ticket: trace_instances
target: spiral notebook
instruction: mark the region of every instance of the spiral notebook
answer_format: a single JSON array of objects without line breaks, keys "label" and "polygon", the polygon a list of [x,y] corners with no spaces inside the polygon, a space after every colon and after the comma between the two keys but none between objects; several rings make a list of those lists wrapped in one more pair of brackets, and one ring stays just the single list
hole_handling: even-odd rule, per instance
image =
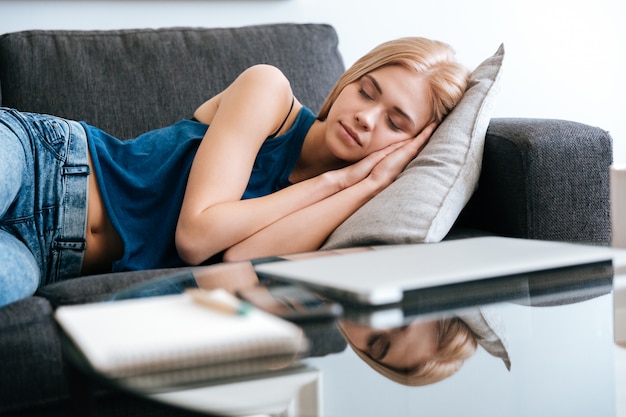
[{"label": "spiral notebook", "polygon": [[109,377],[125,377],[213,365],[220,371],[218,376],[222,377],[237,373],[237,364],[245,363],[249,365],[255,359],[281,358],[293,360],[307,348],[307,341],[300,328],[291,323],[254,308],[245,314],[229,314],[195,303],[188,294],[166,296],[59,307],[55,314],[55,318],[66,334],[87,360],[93,369]]}]

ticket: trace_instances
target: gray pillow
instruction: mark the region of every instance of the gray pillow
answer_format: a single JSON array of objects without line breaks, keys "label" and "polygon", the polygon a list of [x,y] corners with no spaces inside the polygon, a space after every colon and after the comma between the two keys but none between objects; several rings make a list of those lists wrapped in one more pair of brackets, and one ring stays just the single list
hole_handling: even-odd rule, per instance
[{"label": "gray pillow", "polygon": [[502,44],[495,54],[483,62],[473,71],[468,89],[459,103],[434,132],[428,144],[392,184],[358,210],[333,232],[321,249],[331,249],[358,245],[437,242],[443,239],[449,231],[476,188],[480,174],[485,135],[491,116],[495,97],[499,88],[504,51]]},{"label": "gray pillow", "polygon": [[511,362],[508,350],[508,343],[504,323],[496,307],[494,306],[482,306],[474,310],[469,310],[456,315],[469,327],[476,338],[477,343],[490,354],[495,357],[502,359],[507,369],[511,370]]}]

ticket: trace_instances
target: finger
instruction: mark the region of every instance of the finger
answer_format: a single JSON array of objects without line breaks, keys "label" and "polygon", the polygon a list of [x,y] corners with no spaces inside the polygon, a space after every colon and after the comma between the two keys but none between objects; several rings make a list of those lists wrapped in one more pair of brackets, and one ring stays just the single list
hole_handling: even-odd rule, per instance
[{"label": "finger", "polygon": [[424,128],[420,133],[418,136],[418,137],[422,136],[423,137],[429,138],[437,127],[437,123],[435,122],[431,122],[430,124],[425,127]]},{"label": "finger", "polygon": [[381,151],[387,155],[399,149],[408,144],[413,140],[409,139],[408,140],[404,140],[397,142],[391,144],[380,150]]},{"label": "finger", "polygon": [[364,158],[369,160],[378,162],[386,157],[404,146],[410,142],[410,140],[403,140],[405,141],[396,142],[389,145],[383,148],[373,152]]},{"label": "finger", "polygon": [[413,143],[417,149],[418,154],[428,142],[437,127],[438,126],[436,122],[432,122],[423,129],[418,136],[414,138]]}]

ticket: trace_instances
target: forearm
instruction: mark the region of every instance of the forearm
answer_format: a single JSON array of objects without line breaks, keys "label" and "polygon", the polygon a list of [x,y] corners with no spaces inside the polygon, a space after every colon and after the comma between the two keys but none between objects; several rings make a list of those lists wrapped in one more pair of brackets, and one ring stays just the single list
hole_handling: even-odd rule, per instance
[{"label": "forearm", "polygon": [[233,261],[311,251],[318,249],[333,231],[352,214],[373,197],[381,190],[381,186],[368,177],[358,183],[332,195],[318,202],[303,208],[280,219],[227,250],[225,254],[225,260]]},{"label": "forearm", "polygon": [[181,257],[190,264],[197,264],[222,251],[235,245],[283,218],[291,214],[325,199],[339,191],[342,187],[338,176],[331,173],[327,173],[308,180],[295,184],[280,191],[263,197],[248,200],[230,201],[211,206],[194,216],[180,217],[176,232],[176,244]]},{"label": "forearm", "polygon": [[411,160],[415,157],[430,135],[435,125],[431,124],[415,139],[392,145],[378,152],[373,153],[358,163],[342,170],[344,176],[340,178],[341,190],[325,198],[291,213],[229,248],[224,255],[226,260],[239,260],[316,250],[339,225],[358,209],[390,184]]},{"label": "forearm", "polygon": [[369,155],[355,164],[311,178],[264,197],[242,201],[231,199],[219,200],[197,211],[183,209],[176,229],[176,245],[181,257],[190,264],[197,264],[224,250],[228,259],[248,259],[261,256],[317,249],[334,229],[366,202],[391,183],[411,159],[415,156],[422,141],[413,140],[403,143],[396,143]]}]

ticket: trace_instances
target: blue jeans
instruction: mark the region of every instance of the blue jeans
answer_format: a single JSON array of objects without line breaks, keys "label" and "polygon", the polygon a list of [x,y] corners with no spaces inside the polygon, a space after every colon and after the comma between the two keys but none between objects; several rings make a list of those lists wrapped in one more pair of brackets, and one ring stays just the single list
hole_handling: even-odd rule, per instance
[{"label": "blue jeans", "polygon": [[79,123],[52,116],[20,112],[10,109],[0,109],[0,306],[31,295],[41,286],[64,279],[78,276],[81,270],[84,251],[86,246],[85,239],[89,166],[86,133]]}]

